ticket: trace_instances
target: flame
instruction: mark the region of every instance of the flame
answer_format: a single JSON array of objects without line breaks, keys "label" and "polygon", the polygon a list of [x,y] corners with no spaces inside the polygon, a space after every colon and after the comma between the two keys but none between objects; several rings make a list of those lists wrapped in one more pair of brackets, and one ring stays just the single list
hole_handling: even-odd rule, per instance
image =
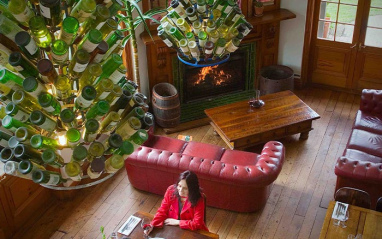
[{"label": "flame", "polygon": [[194,82],[194,86],[200,84],[204,82],[207,75],[209,75],[213,80],[213,84],[219,86],[217,85],[221,85],[225,82],[228,81],[231,77],[231,75],[226,73],[222,70],[217,70],[218,65],[214,66],[203,67],[200,71],[198,75],[198,79]]}]

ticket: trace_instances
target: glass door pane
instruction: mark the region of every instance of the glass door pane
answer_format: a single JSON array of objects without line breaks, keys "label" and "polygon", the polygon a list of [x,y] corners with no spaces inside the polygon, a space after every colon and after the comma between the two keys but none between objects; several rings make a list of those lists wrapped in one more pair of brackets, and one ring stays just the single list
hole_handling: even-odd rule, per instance
[{"label": "glass door pane", "polygon": [[382,0],[372,0],[371,2],[371,6],[369,12],[368,22],[366,31],[365,44],[366,46],[377,47],[382,48]]},{"label": "glass door pane", "polygon": [[352,43],[357,10],[358,0],[322,0],[321,2],[317,37],[320,39],[333,41],[338,42]]}]

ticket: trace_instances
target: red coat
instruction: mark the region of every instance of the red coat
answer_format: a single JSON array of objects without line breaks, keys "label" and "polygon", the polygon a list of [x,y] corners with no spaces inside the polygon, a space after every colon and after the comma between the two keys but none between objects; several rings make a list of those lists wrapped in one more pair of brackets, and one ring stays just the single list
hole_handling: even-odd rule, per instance
[{"label": "red coat", "polygon": [[[185,202],[180,215],[180,228],[184,229],[195,230],[199,230],[199,229],[208,231],[204,221],[204,209],[205,207],[204,200],[201,196],[195,207],[192,207],[190,202],[187,199]],[[174,194],[175,188],[172,184],[166,191],[160,207],[154,217],[151,223],[154,227],[162,227],[165,219],[169,218],[178,219],[179,203],[178,198]]]}]

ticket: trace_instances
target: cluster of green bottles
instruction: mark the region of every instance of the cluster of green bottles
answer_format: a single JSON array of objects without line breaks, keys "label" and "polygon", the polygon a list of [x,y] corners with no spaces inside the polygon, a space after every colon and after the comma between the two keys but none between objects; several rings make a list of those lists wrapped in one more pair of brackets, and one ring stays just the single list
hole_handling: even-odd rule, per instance
[{"label": "cluster of green bottles", "polygon": [[80,181],[84,178],[96,179],[103,173],[114,173],[123,167],[125,158],[144,142],[148,137],[147,131],[153,124],[153,115],[148,112],[147,97],[137,91],[137,84],[126,79],[126,69],[121,59],[123,34],[118,28],[117,22],[113,17],[124,6],[120,0],[99,1],[91,0],[68,1],[54,0],[0,0],[0,117],[1,121],[0,136],[0,159],[5,165],[5,173],[30,179],[37,183],[51,185],[58,185],[69,180]]},{"label": "cluster of green bottles", "polygon": [[168,14],[161,19],[161,23],[157,29],[158,35],[165,43],[168,47],[176,49],[181,55],[189,60],[196,60],[198,63],[202,58],[205,61],[211,60],[220,59],[237,50],[242,39],[252,30],[253,26],[247,22],[236,1],[232,0],[172,0],[167,10]]}]

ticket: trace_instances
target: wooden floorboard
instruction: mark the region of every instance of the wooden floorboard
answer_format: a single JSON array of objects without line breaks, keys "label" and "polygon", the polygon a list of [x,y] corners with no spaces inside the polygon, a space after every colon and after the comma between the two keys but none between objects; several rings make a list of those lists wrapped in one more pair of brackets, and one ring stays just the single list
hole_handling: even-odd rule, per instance
[{"label": "wooden floorboard", "polygon": [[[334,167],[336,160],[342,153],[349,137],[356,112],[359,107],[360,96],[351,94],[324,89],[309,88],[295,91],[298,96],[322,117],[318,120],[313,121],[314,130],[310,132],[308,140],[300,141],[297,134],[279,140],[286,146],[286,156],[282,171],[271,187],[270,193],[265,207],[254,213],[240,213],[207,207],[207,226],[213,233],[218,233],[221,239],[250,238],[288,238],[313,239],[318,238],[329,201],[333,199],[336,177],[334,173]],[[102,238],[99,227],[104,226],[107,237],[125,222],[129,216],[139,210],[155,214],[162,200],[162,196],[156,195],[138,190],[132,187],[124,170],[121,170],[117,175],[102,184],[82,190],[76,194],[74,198],[60,201],[52,197],[53,203],[43,216],[28,228],[24,228],[13,238],[58,238]],[[163,129],[157,127],[155,133],[175,138],[179,135],[191,135],[194,141],[208,143],[228,148],[220,137],[214,133],[213,129],[209,124],[195,128],[166,134]],[[260,153],[262,146],[251,148],[253,152]]]}]

